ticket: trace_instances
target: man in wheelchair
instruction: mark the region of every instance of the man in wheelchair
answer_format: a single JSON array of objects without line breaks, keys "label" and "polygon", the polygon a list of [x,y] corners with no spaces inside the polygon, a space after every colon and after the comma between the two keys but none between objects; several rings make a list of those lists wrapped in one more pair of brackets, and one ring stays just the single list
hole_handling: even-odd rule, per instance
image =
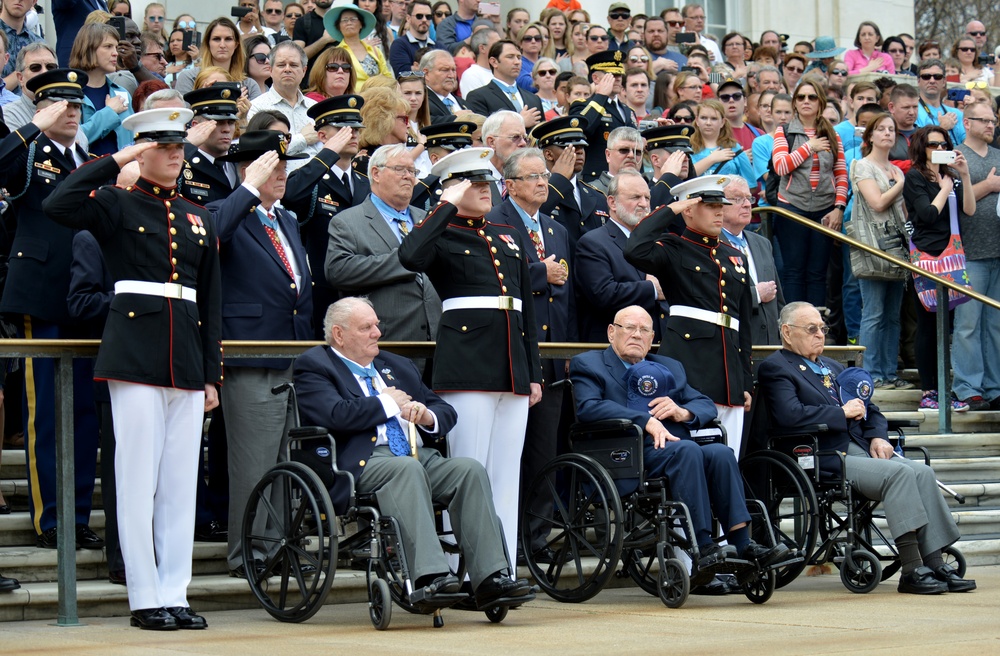
[{"label": "man in wheelchair", "polygon": [[[815,307],[806,302],[792,302],[783,307],[779,320],[783,349],[774,353],[761,363],[758,370],[759,387],[770,411],[771,425],[782,432],[801,430],[821,424],[829,429],[818,434],[819,451],[837,451],[844,455],[844,473],[854,489],[870,499],[882,502],[890,531],[898,551],[902,569],[897,591],[904,593],[930,594],[975,590],[975,581],[962,579],[942,558],[942,550],[959,539],[960,533],[938,488],[933,470],[926,465],[894,455],[893,447],[887,440],[887,420],[876,406],[857,397],[842,403],[841,386],[847,387],[846,379],[837,381],[844,368],[840,363],[822,356],[827,328]],[[819,458],[820,476],[840,477],[841,459],[834,454]]]},{"label": "man in wheelchair", "polygon": [[[649,353],[653,338],[653,322],[647,311],[638,305],[619,310],[608,330],[609,347],[603,351],[593,351],[573,357],[570,368],[580,423],[626,418],[645,430],[644,467],[648,478],[668,477],[671,497],[688,505],[698,549],[699,568],[727,555],[740,557],[766,568],[790,556],[788,547],[781,543],[769,548],[751,541],[748,528],[749,516],[737,462],[733,451],[724,444],[713,443],[702,446],[691,439],[691,431],[707,426],[718,416],[713,401],[688,385],[684,367],[677,360]],[[727,547],[718,546],[712,539],[712,510],[726,530]]]},{"label": "man in wheelchair", "polygon": [[[396,518],[414,585],[409,603],[435,605],[434,597],[453,598],[462,585],[452,573],[436,532],[433,502],[447,504],[455,536],[463,552],[478,607],[515,604],[530,600],[531,589],[526,579],[512,580],[487,474],[481,463],[469,458],[447,458],[426,443],[439,442],[457,422],[455,410],[421,382],[420,372],[410,360],[378,349],[379,321],[370,302],[362,298],[344,298],[330,306],[324,318],[324,332],[329,346],[311,348],[296,360],[294,374],[301,419],[306,425],[326,426],[338,444],[337,467],[353,473],[358,493],[375,493],[381,514]],[[346,476],[338,476],[331,496],[336,508],[345,508],[349,493]],[[411,423],[418,427],[414,453],[407,435]]]}]

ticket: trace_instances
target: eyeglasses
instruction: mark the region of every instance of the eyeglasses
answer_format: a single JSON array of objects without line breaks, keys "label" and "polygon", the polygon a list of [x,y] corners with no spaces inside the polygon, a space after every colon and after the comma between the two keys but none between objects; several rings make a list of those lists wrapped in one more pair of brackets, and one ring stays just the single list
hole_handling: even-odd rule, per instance
[{"label": "eyeglasses", "polygon": [[796,100],[804,101],[815,102],[819,100],[819,96],[815,94],[798,94],[795,96]]},{"label": "eyeglasses", "polygon": [[797,325],[793,324],[786,324],[792,327],[799,328],[805,330],[808,334],[813,335],[817,334],[817,332],[821,332],[823,335],[827,335],[830,330],[829,326],[822,324],[823,325],[810,324],[806,326]]},{"label": "eyeglasses", "polygon": [[195,21],[180,21],[177,25],[178,28],[183,29],[195,29],[196,25]]},{"label": "eyeglasses", "polygon": [[411,16],[416,20],[429,20],[432,18],[432,14],[428,14],[416,13]]},{"label": "eyeglasses", "polygon": [[936,150],[946,150],[949,148],[949,144],[947,142],[939,141],[928,141],[925,148]]},{"label": "eyeglasses", "polygon": [[343,71],[349,74],[352,69],[352,65],[344,63],[327,63],[325,67],[327,72],[332,72]]},{"label": "eyeglasses", "polygon": [[620,325],[622,324],[613,323],[612,325],[630,335],[638,332],[641,336],[645,337],[653,334],[653,329],[644,325],[632,324]]},{"label": "eyeglasses", "polygon": [[551,76],[555,77],[559,72],[555,69],[545,69],[541,70],[534,71],[536,75],[542,77],[547,76]]},{"label": "eyeglasses", "polygon": [[641,156],[643,152],[641,148],[618,148],[614,150],[620,155],[625,156],[631,155],[636,156]]},{"label": "eyeglasses", "polygon": [[788,66],[787,65],[783,68],[788,71],[795,73],[799,73],[800,74],[804,72],[804,68]]},{"label": "eyeglasses", "polygon": [[733,102],[738,102],[744,98],[743,92],[735,92],[731,94],[719,94],[718,98],[724,103],[732,101]]},{"label": "eyeglasses", "polygon": [[405,115],[398,115],[395,117],[397,121],[398,120],[402,121],[404,124],[408,125],[410,121],[410,120],[409,116]]},{"label": "eyeglasses", "polygon": [[162,51],[160,52],[148,52],[143,55],[143,57],[153,57],[157,59],[167,59]]},{"label": "eyeglasses", "polygon": [[268,62],[268,56],[262,53],[255,53],[250,55],[250,58],[258,64],[263,65]]},{"label": "eyeglasses", "polygon": [[146,17],[147,22],[151,22],[156,23],[162,22],[166,19],[162,16],[150,16]]},{"label": "eyeglasses", "polygon": [[514,135],[503,135],[498,138],[507,139],[513,142],[527,142],[528,136],[525,134],[518,134]]},{"label": "eyeglasses", "polygon": [[643,62],[641,63],[646,63],[649,61],[649,57],[645,55],[633,56],[635,55],[629,57],[629,61],[632,63]]},{"label": "eyeglasses", "polygon": [[[422,78],[426,77],[423,71],[401,71],[397,76],[398,79]],[[347,69],[350,70],[350,67]]]},{"label": "eyeglasses", "polygon": [[630,13],[624,12],[615,12],[608,14],[609,19],[616,20],[630,19]]},{"label": "eyeglasses", "polygon": [[971,36],[985,36],[987,32],[983,31],[971,31],[966,33],[970,35]]},{"label": "eyeglasses", "polygon": [[28,66],[28,70],[33,73],[39,73],[43,68],[48,71],[58,68],[58,64],[54,63],[33,63]]},{"label": "eyeglasses", "polygon": [[920,74],[919,76],[921,80],[927,81],[932,80],[939,81],[945,78],[945,74]]},{"label": "eyeglasses", "polygon": [[976,121],[995,126],[997,123],[997,121],[993,119],[972,117],[966,115],[964,118],[971,121]]},{"label": "eyeglasses", "polygon": [[278,8],[273,8],[271,9],[266,9],[265,8],[264,13],[274,15],[282,14],[282,9]]},{"label": "eyeglasses", "polygon": [[303,16],[303,14],[299,13],[287,13],[283,16],[287,19],[290,18],[295,18],[295,19],[299,18]]},{"label": "eyeglasses", "polygon": [[608,41],[609,38],[608,35],[592,35],[588,37],[590,41]]},{"label": "eyeglasses", "polygon": [[380,168],[391,170],[397,174],[397,175],[404,176],[408,175],[415,178],[418,172],[414,167],[410,167],[401,165],[387,165]]},{"label": "eyeglasses", "polygon": [[960,52],[975,52],[977,48],[973,47],[959,47],[955,49]]},{"label": "eyeglasses", "polygon": [[507,180],[523,181],[536,182],[541,180],[548,181],[551,177],[551,172],[544,172],[542,173],[535,173],[517,177],[510,178]]},{"label": "eyeglasses", "polygon": [[736,205],[747,204],[752,205],[755,200],[753,196],[736,196],[734,197],[726,196],[726,198]]},{"label": "eyeglasses", "polygon": [[665,21],[668,26],[676,28],[680,28],[684,26],[685,22],[682,20],[680,21]]},{"label": "eyeglasses", "polygon": [[345,16],[341,16],[338,22],[342,24],[345,23],[361,23],[360,19],[354,16],[349,15]]},{"label": "eyeglasses", "polygon": [[434,11],[434,16],[438,18],[445,18],[451,16],[451,12],[443,11]]},{"label": "eyeglasses", "polygon": [[835,69],[830,72],[831,75],[839,76],[844,77],[848,76],[848,71],[843,69]]},{"label": "eyeglasses", "polygon": [[526,35],[520,39],[524,42],[542,42],[544,38],[540,35]]},{"label": "eyeglasses", "polygon": [[905,54],[905,49],[891,48],[886,51],[887,53],[892,54]]}]

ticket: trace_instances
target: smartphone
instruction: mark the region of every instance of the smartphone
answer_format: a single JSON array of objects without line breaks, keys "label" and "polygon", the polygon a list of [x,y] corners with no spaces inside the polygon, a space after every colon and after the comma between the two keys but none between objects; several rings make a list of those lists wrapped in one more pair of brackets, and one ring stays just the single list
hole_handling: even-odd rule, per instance
[{"label": "smartphone", "polygon": [[697,42],[697,35],[693,32],[691,33],[679,33],[675,36],[675,40],[677,44],[684,43],[690,43],[692,44]]},{"label": "smartphone", "polygon": [[119,36],[119,40],[126,40],[126,30],[125,17],[121,16],[112,16],[106,23],[117,29]]},{"label": "smartphone", "polygon": [[231,16],[240,18],[244,17],[252,12],[254,8],[248,7],[232,7],[231,12]]},{"label": "smartphone", "polygon": [[478,11],[479,15],[484,16],[500,16],[500,6],[499,2],[486,2],[482,1],[479,2]]},{"label": "smartphone", "polygon": [[931,164],[942,164],[949,165],[954,163],[956,159],[956,155],[955,151],[941,151],[937,150],[932,152],[931,159]]},{"label": "smartphone", "polygon": [[856,137],[863,137],[866,128],[861,126],[856,126],[854,132]]},{"label": "smartphone", "polygon": [[981,65],[991,65],[995,64],[996,60],[995,55],[979,55],[978,60]]},{"label": "smartphone", "polygon": [[183,37],[182,46],[185,51],[191,47],[191,46],[200,47],[201,33],[196,31],[186,30],[183,33]]},{"label": "smartphone", "polygon": [[947,91],[947,101],[958,102],[963,101],[971,94],[970,90],[962,88],[952,88]]},{"label": "smartphone", "polygon": [[655,128],[659,126],[659,123],[655,120],[643,120],[639,122],[638,130],[643,131]]},{"label": "smartphone", "polygon": [[685,66],[680,69],[681,72],[689,72],[698,75],[701,73],[701,69],[697,67]]}]

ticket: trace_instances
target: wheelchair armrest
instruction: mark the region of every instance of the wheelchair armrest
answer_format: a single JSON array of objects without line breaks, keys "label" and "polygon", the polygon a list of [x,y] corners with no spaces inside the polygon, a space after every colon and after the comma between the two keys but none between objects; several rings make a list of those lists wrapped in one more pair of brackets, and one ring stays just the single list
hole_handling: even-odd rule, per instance
[{"label": "wheelchair armrest", "polygon": [[915,428],[919,427],[921,422],[917,420],[910,420],[888,419],[888,431],[898,431],[903,428]]},{"label": "wheelchair armrest", "polygon": [[793,429],[783,429],[771,428],[768,435],[773,439],[786,439],[818,434],[819,433],[828,432],[829,428],[827,424],[812,424]]},{"label": "wheelchair armrest", "polygon": [[618,419],[610,419],[587,423],[576,423],[571,426],[569,432],[572,439],[579,440],[586,440],[601,437],[608,433],[629,431],[634,429],[642,431],[641,427],[636,426],[631,420],[623,418]]},{"label": "wheelchair armrest", "polygon": [[304,426],[302,427],[289,428],[288,435],[290,440],[297,440],[313,438],[322,438],[327,436],[328,432],[327,428],[318,426]]}]

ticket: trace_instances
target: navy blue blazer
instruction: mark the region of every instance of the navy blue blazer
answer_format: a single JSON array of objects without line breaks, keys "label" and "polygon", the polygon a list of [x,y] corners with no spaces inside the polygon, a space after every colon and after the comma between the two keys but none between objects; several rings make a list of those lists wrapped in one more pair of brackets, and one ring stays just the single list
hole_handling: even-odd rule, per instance
[{"label": "navy blue blazer", "polygon": [[578,300],[580,328],[579,335],[586,342],[607,343],[607,328],[618,311],[626,306],[637,305],[647,310],[653,319],[655,334],[654,341],[660,341],[668,314],[668,303],[656,299],[654,284],[646,280],[646,274],[625,260],[624,251],[628,238],[617,224],[609,220],[606,224],[583,235],[578,243],[575,256],[574,285]]},{"label": "navy blue blazer", "polygon": [[[284,265],[256,212],[252,211],[261,201],[242,184],[225,200],[212,203],[209,208],[216,231],[219,235],[222,278],[222,339],[235,340],[308,340],[313,338],[312,315],[312,278],[295,219],[285,210],[278,208],[276,216],[284,236],[283,246],[293,254],[301,277],[301,285],[297,286]],[[237,360],[228,360],[227,365],[285,369],[291,364],[290,359],[258,360]]]},{"label": "navy blue blazer", "polygon": [[[835,450],[846,453],[850,442],[854,441],[868,453],[871,439],[887,437],[887,420],[876,405],[869,404],[867,417],[863,420],[848,420],[843,413],[842,404],[830,395],[819,376],[804,363],[802,357],[790,351],[783,349],[772,354],[760,363],[758,370],[758,388],[765,400],[772,426],[784,431],[792,431],[816,424],[826,424],[830,430],[819,435],[819,449],[824,450]],[[834,456],[820,457],[821,473],[839,477],[840,459]],[[819,361],[831,369],[834,379],[845,368],[837,361],[821,356]]]},{"label": "navy blue blazer", "polygon": [[[578,421],[587,423],[611,419],[627,419],[641,427],[645,426],[650,416],[648,412],[632,410],[627,407],[627,392],[624,380],[627,368],[610,346],[602,351],[592,351],[572,357],[570,368],[570,375],[573,385]],[[694,416],[691,421],[683,424],[664,420],[663,425],[673,436],[690,439],[690,431],[705,427],[717,417],[717,411],[713,401],[688,385],[685,370],[678,360],[649,353],[645,359],[664,365],[670,369],[676,381],[677,391],[669,397],[680,406],[692,412]]]},{"label": "navy blue blazer", "polygon": [[[294,372],[297,400],[302,424],[326,427],[337,442],[337,467],[342,471],[350,471],[356,481],[360,478],[375,446],[377,427],[387,422],[383,405],[377,398],[364,395],[357,380],[340,358],[327,346],[318,346],[309,349],[295,361]],[[422,382],[420,373],[409,359],[383,351],[373,359],[373,365],[386,383],[406,392],[415,400],[423,404],[437,416],[439,432],[432,435],[420,428],[424,444],[441,440],[457,423],[457,412]],[[346,506],[351,493],[345,477],[338,477],[330,494],[339,514]]]}]

